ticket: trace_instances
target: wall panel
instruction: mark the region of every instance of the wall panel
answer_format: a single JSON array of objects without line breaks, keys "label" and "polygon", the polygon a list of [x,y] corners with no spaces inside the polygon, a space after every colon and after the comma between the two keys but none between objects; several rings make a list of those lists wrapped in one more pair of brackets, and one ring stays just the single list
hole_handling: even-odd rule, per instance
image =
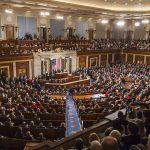
[{"label": "wall panel", "polygon": [[17,76],[23,75],[27,75],[28,78],[29,76],[29,62],[27,61],[23,62],[16,62],[16,72]]},{"label": "wall panel", "polygon": [[87,67],[86,66],[86,56],[80,56],[79,59],[79,68]]}]

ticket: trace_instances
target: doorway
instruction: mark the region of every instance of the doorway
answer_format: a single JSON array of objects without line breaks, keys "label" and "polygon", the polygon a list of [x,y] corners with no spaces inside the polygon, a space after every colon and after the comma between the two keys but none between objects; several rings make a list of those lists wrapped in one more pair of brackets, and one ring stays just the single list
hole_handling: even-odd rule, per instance
[{"label": "doorway", "polygon": [[47,40],[47,28],[45,27],[40,27],[40,40],[48,41]]},{"label": "doorway", "polygon": [[14,26],[10,25],[6,25],[5,27],[6,33],[6,40],[10,40],[14,39]]}]

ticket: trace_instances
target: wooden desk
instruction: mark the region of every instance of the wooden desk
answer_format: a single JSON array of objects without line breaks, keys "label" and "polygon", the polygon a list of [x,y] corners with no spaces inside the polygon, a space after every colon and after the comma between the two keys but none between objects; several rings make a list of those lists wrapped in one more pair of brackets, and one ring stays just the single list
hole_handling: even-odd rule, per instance
[{"label": "wooden desk", "polygon": [[74,86],[75,85],[81,85],[79,84],[83,85],[83,83],[86,87],[87,86],[90,84],[90,80],[88,79],[82,79],[84,80],[80,80],[66,83],[46,83],[45,86],[47,88],[55,88],[60,87],[64,88],[62,87],[70,88]]},{"label": "wooden desk", "polygon": [[[73,76],[69,77],[68,75],[68,78],[55,79],[58,80],[64,80],[67,81],[63,83],[66,83],[71,82],[78,81],[80,77],[78,76]],[[45,83],[52,83],[48,81],[50,80],[43,79],[39,79],[39,82],[41,85],[45,85]],[[61,85],[61,82],[55,82],[59,84],[60,83]]]},{"label": "wooden desk", "polygon": [[68,74],[67,72],[62,72],[64,73],[56,73],[55,75],[56,79],[67,78]]}]

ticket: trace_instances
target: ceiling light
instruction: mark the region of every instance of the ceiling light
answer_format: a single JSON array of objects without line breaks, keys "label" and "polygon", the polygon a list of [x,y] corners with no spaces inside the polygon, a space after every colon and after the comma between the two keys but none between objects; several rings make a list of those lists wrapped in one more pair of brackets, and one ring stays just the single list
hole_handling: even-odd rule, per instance
[{"label": "ceiling light", "polygon": [[62,20],[65,18],[62,16],[56,16],[57,19]]},{"label": "ceiling light", "polygon": [[148,24],[149,22],[149,20],[147,19],[145,19],[143,20],[142,21],[143,24]]},{"label": "ceiling light", "polygon": [[104,19],[102,20],[101,21],[102,24],[107,24],[108,22],[108,20]]},{"label": "ceiling light", "polygon": [[39,13],[41,14],[40,15],[44,17],[49,16],[51,14],[48,12],[43,11]]},{"label": "ceiling light", "polygon": [[5,12],[11,14],[13,13],[13,10],[11,9],[5,9]]},{"label": "ceiling light", "polygon": [[121,20],[117,22],[117,26],[121,27],[125,25],[125,22],[122,20]]},{"label": "ceiling light", "polygon": [[133,24],[137,27],[140,26],[140,22],[135,22],[135,24]]}]

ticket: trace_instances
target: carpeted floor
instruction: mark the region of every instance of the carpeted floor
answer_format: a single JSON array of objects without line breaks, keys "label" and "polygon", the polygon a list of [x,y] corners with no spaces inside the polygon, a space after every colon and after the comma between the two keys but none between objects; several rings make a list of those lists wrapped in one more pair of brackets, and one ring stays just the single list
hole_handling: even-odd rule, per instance
[{"label": "carpeted floor", "polygon": [[81,126],[77,112],[76,108],[75,107],[74,101],[72,97],[72,96],[67,95],[66,98],[66,136],[69,136],[77,132],[81,131]]}]

